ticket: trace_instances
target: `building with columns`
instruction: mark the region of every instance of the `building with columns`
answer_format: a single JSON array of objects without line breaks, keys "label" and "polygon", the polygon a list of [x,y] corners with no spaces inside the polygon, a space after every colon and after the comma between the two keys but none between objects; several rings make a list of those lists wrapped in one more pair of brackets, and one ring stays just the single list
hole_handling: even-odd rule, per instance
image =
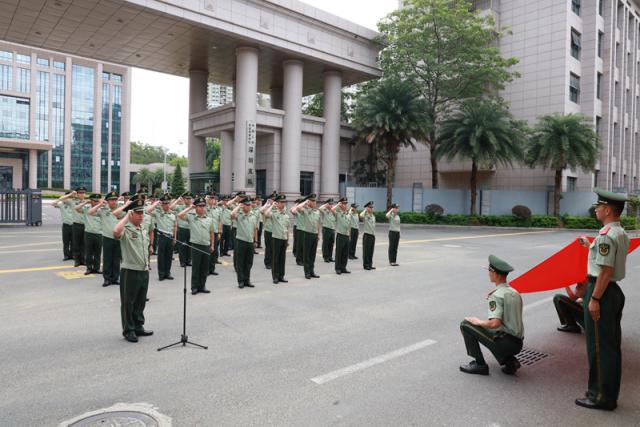
[{"label": "building with columns", "polygon": [[[340,122],[340,91],[341,87],[379,77],[377,57],[380,46],[374,40],[377,33],[296,0],[42,0],[37,2],[0,2],[0,39],[101,61],[148,69],[190,78],[188,158],[192,187],[198,189],[197,177],[205,171],[205,136],[220,136],[223,141],[220,185],[222,191],[256,190],[256,184],[264,185],[267,192],[275,188],[293,196],[310,187],[324,196],[338,195],[341,169],[341,138],[350,136]],[[235,102],[219,109],[207,110],[207,86],[209,82],[233,87]],[[324,118],[309,118],[302,115],[302,97],[324,91],[326,101]],[[270,95],[271,105],[258,107],[256,100],[258,92]]]},{"label": "building with columns", "polygon": [[0,190],[33,188],[69,188],[84,185],[91,191],[106,192],[112,189],[128,188],[129,128],[129,68],[118,65],[26,46],[0,41]]}]

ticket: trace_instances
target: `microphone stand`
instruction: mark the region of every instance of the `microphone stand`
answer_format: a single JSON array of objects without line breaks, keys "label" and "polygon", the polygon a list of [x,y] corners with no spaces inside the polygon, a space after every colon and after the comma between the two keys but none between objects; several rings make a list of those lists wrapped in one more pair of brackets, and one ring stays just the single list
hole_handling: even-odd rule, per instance
[{"label": "microphone stand", "polygon": [[[181,345],[184,347],[188,344],[203,349],[208,349],[208,347],[189,341],[186,332],[186,312],[187,290],[187,264],[182,268],[184,269],[183,292],[183,328],[180,340],[174,343],[158,348],[157,351],[161,351],[170,348]],[[184,242],[180,241],[176,239],[176,243],[178,243],[184,246],[203,253],[207,253]],[[173,235],[162,231],[158,230],[158,235],[173,239]]]}]

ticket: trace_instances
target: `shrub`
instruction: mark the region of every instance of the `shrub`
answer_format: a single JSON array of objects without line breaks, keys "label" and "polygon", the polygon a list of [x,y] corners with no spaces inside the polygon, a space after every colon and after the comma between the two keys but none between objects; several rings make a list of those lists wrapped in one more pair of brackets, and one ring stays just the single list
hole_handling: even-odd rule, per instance
[{"label": "shrub", "polygon": [[444,213],[444,208],[437,204],[428,204],[425,209],[425,213],[428,215],[438,216],[442,216]]},{"label": "shrub", "polygon": [[532,214],[531,210],[526,206],[521,205],[517,205],[512,208],[512,214],[516,217],[525,220],[527,220],[531,218]]}]

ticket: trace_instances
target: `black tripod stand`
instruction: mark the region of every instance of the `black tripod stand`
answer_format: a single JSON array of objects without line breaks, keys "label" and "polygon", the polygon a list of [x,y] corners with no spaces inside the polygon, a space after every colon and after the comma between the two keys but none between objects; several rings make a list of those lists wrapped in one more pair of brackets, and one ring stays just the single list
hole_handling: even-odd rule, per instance
[{"label": "black tripod stand", "polygon": [[[183,296],[183,328],[180,340],[176,342],[157,349],[157,351],[161,351],[170,348],[181,345],[184,347],[188,344],[203,349],[208,349],[208,347],[189,341],[186,332],[186,312],[187,290],[187,265],[183,266],[184,273]],[[186,243],[178,240],[175,242],[184,246],[200,252],[207,253]],[[158,230],[158,234],[164,236],[165,238],[169,238],[173,239],[173,235]]]}]

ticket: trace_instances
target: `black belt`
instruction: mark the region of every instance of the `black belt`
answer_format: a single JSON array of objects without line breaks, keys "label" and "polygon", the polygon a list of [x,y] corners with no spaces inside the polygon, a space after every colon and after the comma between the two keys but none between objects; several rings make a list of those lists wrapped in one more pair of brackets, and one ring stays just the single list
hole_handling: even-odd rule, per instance
[{"label": "black belt", "polygon": [[500,331],[495,334],[495,338],[497,339],[506,338],[510,338],[519,342],[523,342],[523,338],[520,338],[513,335],[507,333],[503,331]]}]

